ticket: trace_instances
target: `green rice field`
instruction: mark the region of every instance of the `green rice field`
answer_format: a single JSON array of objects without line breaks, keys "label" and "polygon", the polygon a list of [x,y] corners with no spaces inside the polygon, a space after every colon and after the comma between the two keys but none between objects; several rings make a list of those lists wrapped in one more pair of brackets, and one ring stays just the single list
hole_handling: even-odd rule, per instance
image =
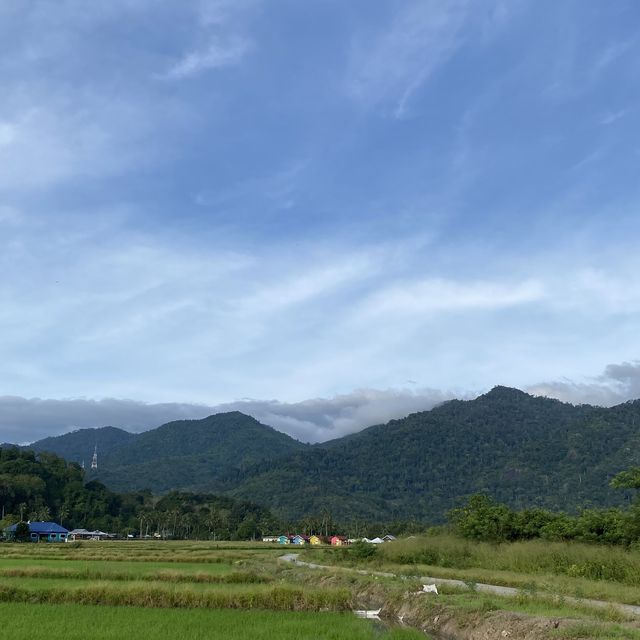
[{"label": "green rice field", "polygon": [[283,549],[274,547],[231,544],[123,541],[64,544],[0,544],[0,603],[1,637],[56,640],[92,637],[99,639],[122,638],[131,635],[139,640],[150,638],[264,639],[407,640],[426,637],[423,633],[408,629],[388,629],[353,615],[353,597],[348,587],[340,584],[316,584],[294,579],[290,568],[277,561]]},{"label": "green rice field", "polygon": [[189,610],[83,605],[38,605],[1,603],[0,610],[3,637],[43,640],[55,639],[82,640],[91,637],[101,640],[119,640],[125,637],[133,637],[137,640],[159,640],[181,638],[193,640],[300,640],[305,639],[330,640],[409,640],[426,637],[416,631],[397,630],[381,634],[369,622],[350,615],[331,613],[292,612],[285,614],[262,610]]}]

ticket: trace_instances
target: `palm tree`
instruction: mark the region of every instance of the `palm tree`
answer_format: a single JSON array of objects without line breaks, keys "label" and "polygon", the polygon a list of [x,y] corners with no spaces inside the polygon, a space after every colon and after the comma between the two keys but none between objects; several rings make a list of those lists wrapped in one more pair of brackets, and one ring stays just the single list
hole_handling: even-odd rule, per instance
[{"label": "palm tree", "polygon": [[63,522],[63,521],[68,518],[70,514],[70,510],[68,505],[65,501],[61,507],[58,514],[59,524],[64,527]]},{"label": "palm tree", "polygon": [[43,505],[35,512],[36,520],[43,522],[49,521],[51,517],[51,512],[48,506]]}]

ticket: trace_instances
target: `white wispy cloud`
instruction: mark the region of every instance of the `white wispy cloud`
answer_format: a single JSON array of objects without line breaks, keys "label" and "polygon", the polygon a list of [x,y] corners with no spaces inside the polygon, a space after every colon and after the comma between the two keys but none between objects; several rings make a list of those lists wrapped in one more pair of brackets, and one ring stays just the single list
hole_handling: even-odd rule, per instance
[{"label": "white wispy cloud", "polygon": [[216,406],[188,403],[146,403],[127,399],[105,398],[98,400],[79,398],[62,400],[0,396],[0,442],[25,443],[83,428],[114,426],[134,432],[146,431],[173,420],[202,418],[215,413],[231,411],[240,411],[301,441],[310,442],[324,441],[358,431],[366,427],[403,417],[413,412],[427,410],[452,397],[451,393],[427,389],[414,390],[402,389],[364,389],[327,398],[317,398],[291,403],[277,401],[245,399]]},{"label": "white wispy cloud", "polygon": [[31,98],[17,108],[11,125],[11,136],[5,136],[4,144],[0,144],[0,189],[22,189],[47,187],[71,180],[98,178],[122,174],[133,168],[157,161],[149,151],[151,147],[144,144],[153,128],[152,119],[163,120],[169,114],[163,114],[161,105],[154,106],[143,103],[103,103],[98,94],[84,97],[71,106],[63,96],[56,96],[54,91],[45,107],[30,106]]},{"label": "white wispy cloud", "polygon": [[[164,6],[152,0],[121,0],[88,9],[76,0],[67,0],[53,5],[37,0],[27,9],[14,2],[0,26],[0,78],[4,94],[0,107],[0,189],[15,190],[45,189],[74,181],[96,181],[124,175],[134,176],[136,171],[172,161],[182,148],[176,141],[203,125],[192,103],[171,91],[167,85],[154,80],[163,72],[173,79],[190,77],[211,69],[236,64],[253,46],[244,21],[253,3],[196,2]],[[140,29],[140,36],[119,40],[118,27],[124,23],[132,32]],[[144,31],[154,32],[164,45],[158,48],[156,39],[144,38]],[[107,32],[115,41],[103,46]]]},{"label": "white wispy cloud", "polygon": [[197,22],[193,36],[194,44],[159,77],[171,80],[180,80],[195,77],[207,72],[237,65],[257,46],[254,40],[250,37],[245,23],[248,16],[252,14],[259,2],[255,0],[237,0],[233,2],[226,0],[202,0],[197,5]]},{"label": "white wispy cloud", "polygon": [[416,92],[469,41],[485,44],[493,39],[510,21],[521,3],[512,2],[508,8],[503,1],[492,2],[486,11],[479,11],[479,6],[467,0],[447,0],[443,2],[435,0],[416,0],[403,4],[388,27],[376,33],[359,32],[353,41],[346,82],[349,95],[366,106],[380,108],[398,119],[406,116],[409,103]]},{"label": "white wispy cloud", "polygon": [[534,280],[527,280],[523,282],[509,283],[497,281],[466,281],[462,282],[440,278],[429,278],[417,281],[392,284],[377,291],[363,304],[361,311],[366,318],[382,314],[420,316],[464,310],[497,309],[528,304],[542,300],[545,295],[545,288],[542,282]]},{"label": "white wispy cloud", "polygon": [[629,109],[619,109],[621,110],[607,112],[600,120],[600,124],[606,126],[610,125],[625,117],[629,113]]},{"label": "white wispy cloud", "polygon": [[443,64],[450,58],[462,42],[461,30],[467,16],[468,4],[465,0],[454,0],[442,3],[429,0],[410,3],[404,6],[388,28],[381,33],[372,37],[361,37],[354,42],[347,80],[348,90],[353,97],[367,105],[390,104],[394,116],[399,118],[404,115],[408,102],[415,91]]},{"label": "white wispy cloud", "polygon": [[150,404],[132,400],[108,398],[97,400],[83,398],[62,400],[11,396],[0,396],[0,442],[19,444],[28,443],[50,436],[60,435],[77,429],[107,426],[114,426],[135,432],[147,430],[173,420],[204,418],[214,412],[214,408],[193,404],[170,403]]},{"label": "white wispy cloud", "polygon": [[551,397],[574,404],[589,404],[605,406],[612,406],[629,400],[640,399],[640,361],[633,361],[607,365],[601,375],[577,381],[568,379],[537,383],[528,387],[527,391],[533,394]]},{"label": "white wispy cloud", "polygon": [[555,45],[541,54],[548,57],[548,63],[541,67],[548,81],[541,94],[555,101],[575,100],[587,93],[595,90],[598,84],[611,76],[614,67],[623,61],[638,45],[638,39],[628,39],[594,47],[593,42],[583,40],[580,26],[576,23],[568,28],[559,38]]},{"label": "white wispy cloud", "polygon": [[[146,431],[173,420],[202,418],[214,413],[240,411],[299,440],[306,442],[321,442],[357,432],[367,427],[407,416],[411,413],[429,410],[451,398],[472,399],[478,392],[456,392],[425,388],[395,388],[391,389],[357,389],[352,392],[323,398],[313,398],[296,402],[285,402],[277,400],[246,399],[215,405],[188,403],[148,403],[127,399],[105,398],[99,400],[82,398],[61,400],[8,396],[0,397],[0,442],[24,443],[82,428],[117,426],[133,432]],[[640,361],[607,365],[602,374],[583,381],[561,380],[530,385],[524,388],[528,393],[550,397],[574,404],[610,406],[640,397]]]},{"label": "white wispy cloud", "polygon": [[280,169],[255,177],[245,179],[224,188],[212,189],[205,189],[193,195],[194,203],[200,206],[214,208],[238,205],[242,203],[247,203],[249,207],[254,207],[257,200],[264,207],[267,203],[277,209],[288,209],[295,205],[299,190],[298,182],[303,175],[308,164],[308,160],[295,160],[287,163]]},{"label": "white wispy cloud", "polygon": [[0,147],[10,145],[16,137],[16,127],[15,123],[4,122],[0,122]]},{"label": "white wispy cloud", "polygon": [[[243,399],[217,405],[186,403],[149,403],[119,398],[87,399],[49,399],[0,396],[0,442],[24,443],[82,428],[116,426],[134,432],[146,431],[173,420],[202,418],[214,413],[240,411],[299,440],[306,442],[321,442],[357,432],[367,427],[401,418],[418,411],[426,411],[451,398],[472,399],[478,392],[456,392],[425,388],[394,388],[390,389],[358,389],[353,392],[292,402],[275,400]],[[602,374],[581,381],[563,380],[533,384],[524,387],[528,393],[550,397],[574,404],[609,406],[640,397],[640,361],[608,364]]]},{"label": "white wispy cloud", "polygon": [[602,50],[597,57],[593,64],[592,73],[597,75],[603,71],[612,64],[632,50],[637,44],[636,39],[632,39],[619,42],[613,42]]},{"label": "white wispy cloud", "polygon": [[426,411],[446,400],[453,398],[453,393],[431,389],[422,389],[412,390],[406,389],[361,389],[327,398],[315,398],[298,402],[289,403],[278,401],[243,400],[217,406],[218,410],[238,410],[251,415],[262,422],[270,425],[303,441],[320,442],[339,437],[359,431],[366,427],[387,422],[418,411]]},{"label": "white wispy cloud", "polygon": [[220,37],[215,36],[211,38],[205,47],[190,51],[180,60],[170,67],[165,76],[169,79],[182,79],[196,76],[208,71],[239,64],[247,53],[252,49],[253,45],[250,40],[238,36]]}]

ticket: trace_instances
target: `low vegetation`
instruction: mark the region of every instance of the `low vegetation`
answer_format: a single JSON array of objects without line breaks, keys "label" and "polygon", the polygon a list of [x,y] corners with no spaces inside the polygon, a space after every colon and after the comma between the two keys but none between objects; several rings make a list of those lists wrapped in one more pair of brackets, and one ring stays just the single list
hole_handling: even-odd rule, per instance
[{"label": "low vegetation", "polygon": [[632,586],[640,586],[640,550],[575,543],[554,543],[536,540],[523,542],[493,544],[467,540],[452,535],[434,535],[402,540],[390,545],[383,545],[377,557],[383,562],[405,565],[422,565],[461,569],[480,569],[537,575],[547,574],[599,581],[610,581]]},{"label": "low vegetation", "polygon": [[[369,583],[405,585],[400,591],[390,588],[389,598],[400,612],[408,594],[418,594],[426,580],[454,580],[455,583],[439,583],[439,597],[411,595],[414,623],[429,626],[434,619],[455,619],[459,629],[482,629],[487,637],[494,637],[484,625],[494,618],[515,637],[524,632],[527,620],[545,630],[528,637],[623,638],[638,638],[638,616],[620,604],[640,606],[640,549],[571,542],[551,542],[539,540],[493,543],[466,539],[456,535],[439,533],[408,538],[377,546],[374,553],[364,556],[357,546],[340,549],[304,549],[301,559],[328,566],[341,567],[354,583],[361,583],[357,590],[365,593],[369,588],[362,581],[361,570],[370,573]],[[480,584],[511,587],[510,594],[487,593]],[[579,623],[580,634],[591,628],[596,635],[579,635],[574,628]],[[589,600],[602,601],[597,606]],[[562,628],[552,628],[556,621]],[[461,632],[460,638],[470,637]],[[508,627],[515,620],[515,627]]]},{"label": "low vegetation", "polygon": [[252,610],[245,611],[201,609],[195,610],[166,609],[162,610],[146,608],[80,605],[38,605],[0,603],[0,617],[3,622],[3,630],[12,637],[36,640],[84,640],[98,629],[100,640],[121,640],[126,628],[126,636],[142,640],[174,640],[179,637],[194,640],[410,640],[424,639],[425,635],[416,631],[400,630],[383,633],[377,631],[369,624],[350,615],[330,613],[289,612],[285,614],[271,611]]},{"label": "low vegetation", "polygon": [[[277,560],[282,549],[248,544],[224,544],[159,541],[123,541],[119,542],[89,542],[74,544],[0,544],[0,615],[3,621],[3,632],[15,637],[44,637],[41,627],[46,619],[46,638],[50,640],[80,637],[78,630],[86,637],[87,629],[98,626],[101,638],[120,638],[125,624],[128,635],[141,638],[176,638],[310,639],[345,640],[353,638],[395,640],[424,637],[411,630],[382,631],[374,629],[371,622],[357,619],[353,614],[354,593],[348,584],[311,584],[299,579]],[[30,614],[23,614],[28,605]]]}]

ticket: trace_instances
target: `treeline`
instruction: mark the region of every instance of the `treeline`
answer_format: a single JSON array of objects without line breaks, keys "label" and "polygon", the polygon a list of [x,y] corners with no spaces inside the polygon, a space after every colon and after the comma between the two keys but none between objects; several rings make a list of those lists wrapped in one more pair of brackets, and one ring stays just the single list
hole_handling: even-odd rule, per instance
[{"label": "treeline", "polygon": [[390,533],[397,535],[425,531],[425,525],[414,521],[397,521],[390,523],[363,520],[337,521],[328,508],[301,520],[284,521],[274,516],[271,511],[250,501],[210,494],[174,491],[163,496],[154,496],[149,490],[126,493],[115,493],[96,480],[86,481],[85,472],[76,464],[50,453],[6,447],[0,449],[0,533],[9,525],[22,521],[55,521],[68,529],[83,528],[139,537],[158,537],[166,539],[243,540],[259,539],[264,536],[285,533],[295,533],[327,535],[341,534],[351,537],[373,537]]},{"label": "treeline", "polygon": [[570,405],[551,399],[531,396],[517,390],[499,387],[471,401],[449,401],[429,411],[415,413],[287,456],[250,465],[223,490],[265,504],[284,517],[299,518],[327,506],[338,519],[390,520],[412,516],[418,520],[445,523],[446,513],[457,505],[457,497],[484,491],[515,510],[534,506],[557,512],[573,512],[582,506],[590,508],[625,507],[628,495],[608,488],[607,479],[615,472],[634,463],[640,411],[640,400],[610,408]]},{"label": "treeline", "polygon": [[[577,515],[569,515],[538,508],[514,510],[483,494],[476,494],[470,498],[466,505],[449,512],[448,519],[455,532],[464,537],[475,540],[498,542],[538,539],[557,541],[570,541],[593,542],[605,544],[628,545],[640,542],[640,500],[636,500],[629,508],[585,509]],[[640,467],[617,474],[610,483],[611,487],[623,489],[640,489]]]},{"label": "treeline", "polygon": [[69,463],[54,454],[7,447],[0,449],[0,533],[9,525],[22,521],[54,521],[69,529],[78,528],[95,529],[127,535],[209,539],[251,539],[280,528],[279,523],[268,510],[250,502],[212,495],[174,492],[160,498],[153,496],[148,490],[129,493],[115,493],[96,481],[85,482],[84,471],[76,463]]}]

